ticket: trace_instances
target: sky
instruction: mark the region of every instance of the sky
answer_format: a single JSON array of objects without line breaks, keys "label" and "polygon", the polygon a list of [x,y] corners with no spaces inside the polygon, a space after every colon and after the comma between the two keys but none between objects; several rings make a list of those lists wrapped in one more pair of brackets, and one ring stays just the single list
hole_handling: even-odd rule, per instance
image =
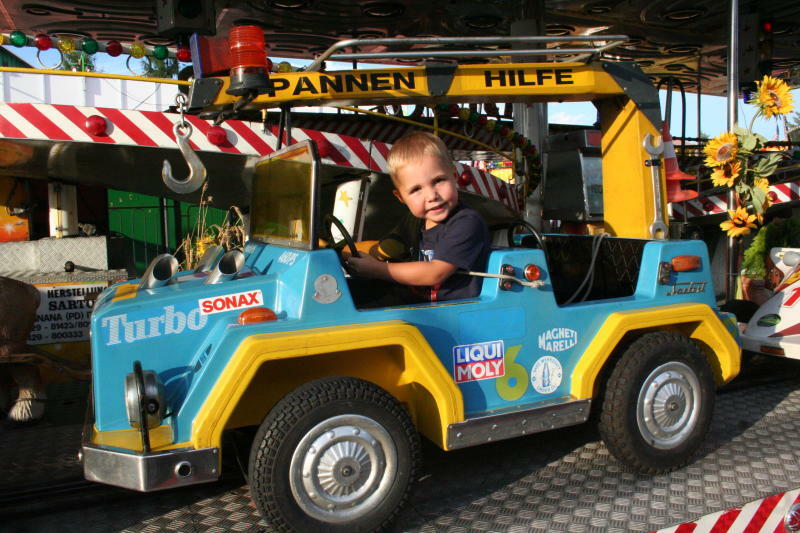
[{"label": "sky", "polygon": [[[698,104],[696,94],[686,93],[686,136],[697,137],[699,132],[710,137],[714,137],[727,130],[727,98],[703,95],[700,103],[701,119],[700,132],[697,125]],[[554,103],[548,104],[549,123],[591,125],[596,121],[596,110],[590,102],[579,103]],[[128,70],[126,54],[113,58],[103,53],[96,53],[95,64],[98,71],[115,74],[139,74],[141,70],[141,60],[131,59]],[[759,117],[754,126],[754,131],[770,140],[783,137],[783,126],[774,119],[768,120]],[[672,100],[672,113],[670,121],[671,136],[681,135],[681,100],[679,92],[674,92]],[[6,46],[4,47],[35,67],[40,67],[35,48],[31,47],[17,48]],[[745,104],[740,100],[738,106],[739,125],[748,126],[755,109],[752,105]],[[49,51],[41,54],[42,62],[46,65],[52,65],[58,61],[57,51]],[[792,91],[796,110],[800,111],[800,88]],[[660,91],[660,97],[663,116],[666,102],[666,91]],[[305,65],[309,61],[289,60],[295,66]],[[276,63],[282,59],[275,58]]]}]

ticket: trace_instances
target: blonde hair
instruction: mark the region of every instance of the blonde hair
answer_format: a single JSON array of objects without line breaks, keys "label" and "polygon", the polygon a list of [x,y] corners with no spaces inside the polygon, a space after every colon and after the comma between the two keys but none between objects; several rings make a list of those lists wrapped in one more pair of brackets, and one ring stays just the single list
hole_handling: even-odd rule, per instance
[{"label": "blonde hair", "polygon": [[438,137],[429,132],[417,131],[403,137],[394,143],[387,157],[387,165],[392,182],[396,185],[396,175],[400,168],[413,161],[417,161],[425,155],[432,155],[439,158],[445,165],[456,169],[448,150],[443,141]]}]

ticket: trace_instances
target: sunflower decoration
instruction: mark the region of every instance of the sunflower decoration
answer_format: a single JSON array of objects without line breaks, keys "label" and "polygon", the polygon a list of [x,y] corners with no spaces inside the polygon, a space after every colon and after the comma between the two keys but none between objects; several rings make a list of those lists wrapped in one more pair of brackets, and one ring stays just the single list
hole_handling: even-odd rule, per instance
[{"label": "sunflower decoration", "polygon": [[734,161],[739,151],[738,139],[735,133],[725,132],[712,140],[706,145],[704,149],[706,165],[713,168],[721,167]]},{"label": "sunflower decoration", "polygon": [[792,112],[793,108],[793,99],[788,85],[782,80],[770,77],[765,75],[762,81],[756,83],[758,90],[758,97],[755,105],[759,108],[759,112],[767,118],[779,115],[785,115]]},{"label": "sunflower decoration", "polygon": [[723,186],[728,187],[733,187],[737,178],[739,177],[741,169],[741,163],[738,161],[733,161],[716,168],[712,173],[712,182],[715,187]]},{"label": "sunflower decoration", "polygon": [[732,237],[738,237],[747,234],[758,225],[762,223],[764,213],[771,204],[769,197],[769,178],[774,172],[783,156],[782,152],[766,151],[766,138],[753,132],[754,121],[760,116],[767,118],[778,117],[791,113],[793,109],[793,101],[787,84],[779,79],[766,76],[758,83],[758,96],[750,102],[757,108],[748,129],[736,128],[732,131],[723,133],[713,139],[704,147],[705,163],[712,171],[711,178],[714,186],[731,188],[736,194],[738,206],[735,211],[728,211],[730,218],[719,226]]},{"label": "sunflower decoration", "polygon": [[735,237],[739,237],[743,235],[749,234],[751,230],[756,228],[756,223],[757,218],[755,214],[749,214],[745,208],[740,207],[733,211],[728,211],[730,218],[719,225],[723,230],[727,232],[728,236]]}]

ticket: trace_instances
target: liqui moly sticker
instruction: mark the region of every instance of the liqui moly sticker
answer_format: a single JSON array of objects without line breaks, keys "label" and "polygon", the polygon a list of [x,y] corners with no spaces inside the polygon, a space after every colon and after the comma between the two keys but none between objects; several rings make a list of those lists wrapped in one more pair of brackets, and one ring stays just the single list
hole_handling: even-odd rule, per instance
[{"label": "liqui moly sticker", "polygon": [[254,307],[263,305],[263,296],[261,290],[255,290],[206,298],[198,300],[199,307],[202,314],[211,314]]},{"label": "liqui moly sticker", "polygon": [[453,349],[454,367],[454,376],[457,383],[496,378],[504,376],[504,342],[500,340],[456,346]]}]

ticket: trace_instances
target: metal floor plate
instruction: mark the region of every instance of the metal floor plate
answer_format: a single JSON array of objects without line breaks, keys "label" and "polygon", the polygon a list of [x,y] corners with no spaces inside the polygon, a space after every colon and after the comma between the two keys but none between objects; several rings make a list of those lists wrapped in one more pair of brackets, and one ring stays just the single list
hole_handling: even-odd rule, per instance
[{"label": "metal floor plate", "polygon": [[[797,472],[800,461],[800,447],[795,445],[800,431],[800,361],[768,360],[767,374],[785,376],[781,382],[759,383],[758,377],[744,386],[719,394],[712,428],[697,460],[687,467],[667,475],[649,476],[629,472],[612,458],[592,427],[587,425],[446,453],[426,445],[423,468],[411,500],[397,521],[395,532],[505,532],[512,533],[653,531],[800,486]],[[0,521],[0,531],[48,533],[87,532],[271,532],[252,505],[246,486],[234,480],[154,494],[133,495],[114,489],[115,498],[108,497],[102,490],[56,512],[41,511]]]}]

